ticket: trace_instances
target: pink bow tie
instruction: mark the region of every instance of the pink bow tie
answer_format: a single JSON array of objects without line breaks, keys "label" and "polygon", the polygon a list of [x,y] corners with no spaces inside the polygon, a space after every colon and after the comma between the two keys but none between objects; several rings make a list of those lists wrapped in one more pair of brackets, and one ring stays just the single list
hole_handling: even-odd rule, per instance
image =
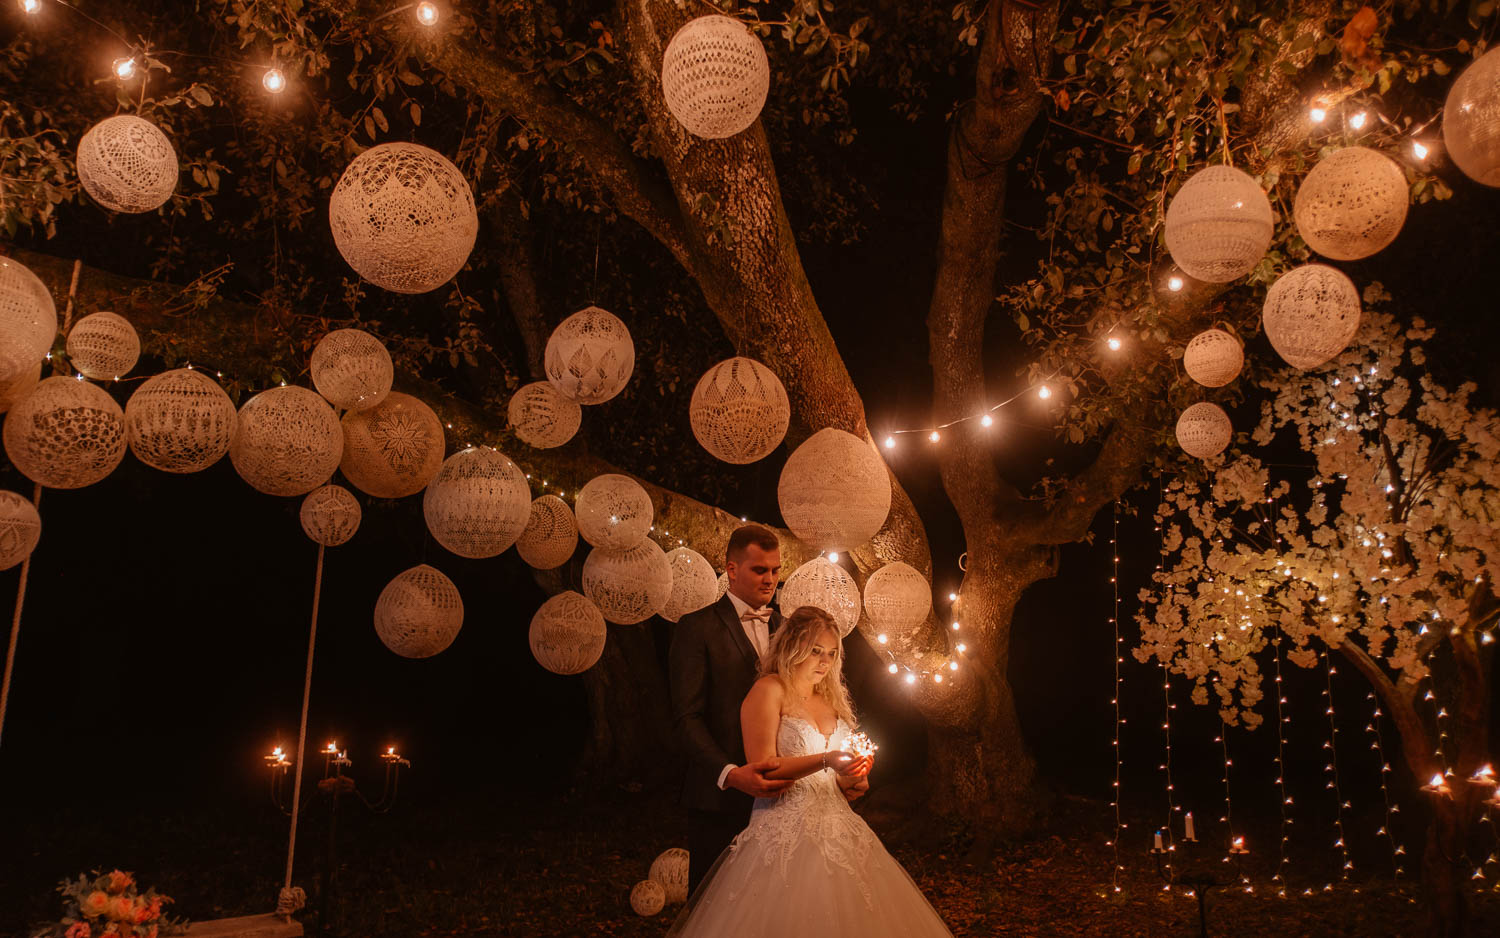
[{"label": "pink bow tie", "polygon": [[768,623],[771,613],[770,608],[766,608],[759,611],[747,610],[740,615],[741,622],[754,620],[759,622]]}]

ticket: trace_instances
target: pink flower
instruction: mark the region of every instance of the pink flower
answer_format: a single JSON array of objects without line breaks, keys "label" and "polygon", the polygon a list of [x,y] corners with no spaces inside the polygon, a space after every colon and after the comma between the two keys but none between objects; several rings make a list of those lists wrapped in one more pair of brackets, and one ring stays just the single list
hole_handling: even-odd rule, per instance
[{"label": "pink flower", "polygon": [[80,903],[85,914],[92,917],[103,916],[108,912],[110,905],[110,898],[104,891],[94,890]]},{"label": "pink flower", "polygon": [[128,888],[133,886],[135,882],[131,874],[117,869],[106,875],[108,892],[113,895],[118,895],[122,893]]},{"label": "pink flower", "polygon": [[90,926],[84,922],[78,922],[69,927],[65,933],[64,938],[90,938],[91,934]]}]

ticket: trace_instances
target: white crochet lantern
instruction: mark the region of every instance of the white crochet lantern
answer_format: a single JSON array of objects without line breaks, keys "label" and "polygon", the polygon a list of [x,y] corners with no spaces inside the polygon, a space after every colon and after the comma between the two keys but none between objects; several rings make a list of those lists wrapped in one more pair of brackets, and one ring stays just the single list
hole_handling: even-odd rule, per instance
[{"label": "white crochet lantern", "polygon": [[573,438],[581,424],[581,404],[564,397],[549,381],[538,381],[522,386],[511,398],[508,408],[509,423],[523,442],[540,449],[554,448],[563,445]]},{"label": "white crochet lantern", "polygon": [[29,557],[39,541],[41,530],[41,520],[38,512],[31,501],[12,491],[0,490],[0,571],[6,570],[19,564]]},{"label": "white crochet lantern", "polygon": [[727,571],[720,574],[717,581],[716,588],[715,602],[722,598],[728,591],[729,583]]},{"label": "white crochet lantern", "polygon": [[525,563],[536,569],[553,569],[565,563],[572,557],[578,543],[578,531],[573,512],[561,498],[553,495],[544,495],[532,501],[527,525],[516,542],[517,552]]},{"label": "white crochet lantern", "polygon": [[429,406],[413,396],[392,391],[378,404],[368,409],[348,412],[342,419],[344,443],[340,469],[350,482],[369,495],[382,498],[401,498],[422,490],[444,464],[445,438],[442,423]]},{"label": "white crochet lantern", "polygon": [[677,31],[663,54],[661,82],[668,111],[693,135],[710,140],[736,135],[753,124],[763,108],[769,88],[770,72],[768,59],[762,43],[741,21],[722,15],[706,15],[690,21]]},{"label": "white crochet lantern", "polygon": [[127,320],[117,314],[105,311],[89,315],[75,323],[68,335],[66,342],[67,354],[74,368],[87,377],[97,380],[111,380],[127,374],[139,360],[140,344],[137,333]]},{"label": "white crochet lantern", "polygon": [[15,378],[8,382],[0,382],[0,413],[4,413],[19,400],[29,394],[39,381],[42,369],[40,364],[31,368],[25,369]]},{"label": "white crochet lantern", "polygon": [[1199,402],[1188,407],[1180,416],[1175,430],[1178,443],[1184,451],[1195,458],[1208,459],[1222,452],[1232,440],[1233,428],[1228,415],[1217,405],[1207,402]]},{"label": "white crochet lantern", "polygon": [[530,516],[531,502],[529,487],[524,474],[510,459],[492,448],[470,447],[449,457],[427,487],[423,500],[423,512],[429,531],[442,546],[459,556],[476,559],[498,555],[513,544],[525,529]]},{"label": "white crochet lantern", "polygon": [[171,143],[157,126],[134,115],[118,115],[99,122],[89,129],[80,140],[77,156],[77,172],[81,186],[94,200],[107,209],[124,213],[139,213],[156,209],[170,198],[177,185],[179,170],[177,157]]},{"label": "white crochet lantern", "polygon": [[563,396],[580,404],[598,404],[610,400],[624,389],[633,371],[634,359],[633,341],[625,324],[616,316],[598,307],[590,306],[564,319],[549,336],[544,355],[544,369],[548,380]]},{"label": "white crochet lantern", "polygon": [[781,473],[778,486],[778,499],[784,520],[795,535],[816,550],[844,550],[862,545],[879,531],[890,511],[891,487],[886,468],[871,444],[839,429],[825,428],[812,435],[790,455]]},{"label": "white crochet lantern", "polygon": [[661,884],[664,890],[667,904],[684,904],[688,897],[689,869],[690,854],[688,850],[675,846],[663,852],[652,862],[648,875],[649,879]]},{"label": "white crochet lantern", "polygon": [[863,608],[874,626],[881,632],[894,636],[903,635],[921,627],[932,608],[930,583],[916,568],[902,562],[891,562],[876,570],[866,581],[863,598]]},{"label": "white crochet lantern", "polygon": [[582,570],[583,593],[597,605],[608,621],[624,625],[638,624],[661,611],[672,594],[672,571],[663,551],[654,541],[647,539],[634,548],[623,550],[596,548],[589,553]]},{"label": "white crochet lantern", "polygon": [[698,382],[691,399],[689,414],[694,435],[707,451],[720,460],[735,464],[746,464],[760,460],[775,450],[785,436],[790,418],[789,400],[783,384],[769,368],[749,358],[735,357],[715,365]]},{"label": "white crochet lantern", "polygon": [[339,464],[344,438],[337,415],[323,398],[311,390],[295,386],[271,388],[254,396],[241,407],[233,440],[229,450],[230,459],[239,475],[254,488],[266,494],[284,496],[301,496],[326,483]]},{"label": "white crochet lantern", "polygon": [[362,330],[347,328],[328,332],[316,345],[310,358],[310,374],[315,387],[334,407],[346,410],[361,411],[378,405],[390,392],[394,375],[393,362],[387,349],[378,338]]},{"label": "white crochet lantern", "polygon": [[663,618],[675,623],[685,614],[704,608],[715,601],[716,577],[712,567],[704,557],[690,548],[680,546],[666,554],[672,576],[672,588],[668,601],[660,613]]},{"label": "white crochet lantern", "polygon": [[560,675],[578,674],[591,668],[601,657],[607,639],[607,625],[599,609],[583,595],[573,591],[565,591],[545,601],[532,618],[529,631],[529,642],[534,657],[545,669]]},{"label": "white crochet lantern", "polygon": [[1189,342],[1183,355],[1183,366],[1188,376],[1198,383],[1208,387],[1220,387],[1234,380],[1240,373],[1244,360],[1243,350],[1239,341],[1228,332],[1218,329],[1209,329],[1200,333]]},{"label": "white crochet lantern", "polygon": [[1297,192],[1294,204],[1294,217],[1298,232],[1311,249],[1324,256],[1339,260],[1361,259],[1376,253],[1390,244],[1400,232],[1408,211],[1408,188],[1404,172],[1394,161],[1377,151],[1355,146],[1336,151],[1324,158],[1309,172]]},{"label": "white crochet lantern", "polygon": [[666,899],[664,887],[652,879],[648,879],[638,882],[633,888],[630,895],[631,908],[641,917],[651,917],[661,912],[665,905]]},{"label": "white crochet lantern", "polygon": [[185,368],[169,371],[149,378],[129,398],[124,411],[128,444],[139,461],[160,470],[175,473],[197,472],[212,466],[229,451],[238,429],[238,418],[233,402],[213,378],[200,371]]},{"label": "white crochet lantern", "polygon": [[344,487],[337,485],[326,485],[311,492],[304,498],[299,515],[300,523],[307,536],[315,542],[326,547],[340,546],[350,540],[357,531],[362,519],[362,510],[356,498]]},{"label": "white crochet lantern", "polygon": [[463,623],[463,603],[457,587],[447,576],[431,566],[424,564],[409,569],[398,575],[382,590],[374,610],[375,629],[381,641],[393,652],[406,658],[428,658],[444,650],[452,643]]},{"label": "white crochet lantern", "polygon": [[26,267],[9,258],[0,258],[0,383],[12,382],[42,361],[51,347],[58,328],[56,310],[51,294],[43,282]]},{"label": "white crochet lantern", "polygon": [[627,476],[619,474],[603,474],[587,482],[576,496],[574,508],[580,535],[592,546],[615,550],[624,550],[637,546],[647,538],[653,523],[653,507],[649,496],[641,485]]},{"label": "white crochet lantern", "polygon": [[1307,370],[1324,364],[1348,346],[1357,330],[1361,313],[1360,295],[1352,281],[1339,270],[1325,265],[1310,264],[1295,268],[1282,275],[1268,290],[1263,308],[1263,325],[1266,336],[1281,357],[1296,368]]},{"label": "white crochet lantern", "polygon": [[1452,84],[1443,109],[1442,136],[1449,156],[1461,171],[1475,181],[1488,186],[1500,186],[1500,53],[1500,49],[1492,49],[1466,68]]},{"label": "white crochet lantern", "polygon": [[102,480],[121,463],[127,446],[123,411],[109,395],[94,384],[63,376],[53,376],[38,383],[31,392],[15,404],[6,415],[3,433],[5,450],[13,465],[31,480],[49,488],[68,489],[79,488]]},{"label": "white crochet lantern", "polygon": [[817,557],[803,564],[787,578],[780,591],[779,608],[784,616],[790,616],[801,606],[810,606],[823,610],[835,620],[841,638],[850,634],[858,624],[861,610],[861,595],[858,587],[850,574],[824,557]]},{"label": "white crochet lantern", "polygon": [[1274,216],[1268,199],[1258,183],[1246,173],[1228,166],[1216,165],[1198,171],[1180,189],[1169,205],[1165,219],[1165,240],[1174,262],[1189,276],[1206,282],[1221,283],[1232,281],[1250,272],[1266,253],[1273,235]]},{"label": "white crochet lantern", "polygon": [[347,263],[363,278],[391,292],[414,294],[429,292],[450,280],[464,266],[474,245],[479,224],[471,189],[455,165],[436,151],[416,144],[396,142],[378,145],[357,156],[344,171],[330,198],[329,217],[335,244]]}]

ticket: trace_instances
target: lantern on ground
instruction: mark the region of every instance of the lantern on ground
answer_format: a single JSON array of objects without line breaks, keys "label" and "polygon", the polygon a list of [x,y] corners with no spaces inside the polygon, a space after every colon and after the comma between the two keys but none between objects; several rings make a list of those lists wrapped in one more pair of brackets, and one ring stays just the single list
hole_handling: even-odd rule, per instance
[{"label": "lantern on ground", "polygon": [[1191,456],[1201,459],[1208,459],[1222,452],[1232,440],[1233,428],[1228,415],[1217,405],[1207,402],[1199,402],[1188,407],[1180,416],[1176,426],[1176,437],[1182,449]]},{"label": "lantern on ground", "polygon": [[310,539],[325,547],[339,546],[350,540],[358,530],[362,517],[362,510],[356,498],[344,487],[337,485],[326,485],[311,492],[304,498],[299,515],[301,526]]},{"label": "lantern on ground", "polygon": [[326,483],[339,464],[344,438],[337,415],[323,398],[311,390],[295,386],[284,386],[266,390],[248,400],[239,411],[236,430],[229,452],[234,468],[248,484],[267,495],[301,496]]},{"label": "lantern on ground", "polygon": [[463,623],[463,604],[458,589],[449,578],[433,567],[424,564],[406,570],[388,583],[379,596],[374,613],[374,624],[378,636],[388,649],[406,658],[428,658],[444,650],[452,643]]},{"label": "lantern on ground", "polygon": [[649,495],[639,483],[627,476],[612,473],[598,476],[586,483],[576,496],[574,507],[580,535],[591,545],[608,549],[623,550],[637,546],[646,539],[652,526],[653,508]]},{"label": "lantern on ground", "polygon": [[826,428],[809,437],[789,457],[781,473],[778,486],[778,498],[784,520],[795,535],[813,548],[821,550],[845,550],[861,545],[875,535],[884,524],[890,510],[891,488],[887,470],[872,444],[841,430]]},{"label": "lantern on ground", "polygon": [[1208,387],[1220,387],[1234,380],[1241,371],[1244,359],[1243,350],[1238,340],[1228,332],[1218,329],[1209,329],[1200,333],[1189,342],[1183,355],[1183,366],[1188,376],[1198,383]]},{"label": "lantern on ground", "polygon": [[1378,151],[1356,146],[1336,151],[1323,158],[1308,174],[1299,188],[1294,201],[1294,217],[1299,234],[1311,249],[1324,256],[1339,260],[1352,260],[1368,257],[1388,246],[1398,235],[1406,218],[1408,206],[1408,187],[1404,171],[1392,160]]},{"label": "lantern on ground", "polygon": [[310,361],[310,372],[315,388],[335,407],[346,410],[360,411],[376,406],[390,393],[394,372],[391,356],[382,342],[370,333],[358,329],[346,328],[331,331],[322,337],[314,348]]},{"label": "lantern on ground", "polygon": [[71,328],[66,341],[66,351],[74,368],[87,377],[97,380],[111,380],[126,374],[137,364],[140,351],[140,341],[134,329],[126,319],[112,312],[98,312],[82,318]]},{"label": "lantern on ground", "polygon": [[735,357],[719,363],[706,372],[696,386],[691,399],[689,414],[694,436],[710,454],[723,461],[735,464],[746,464],[760,460],[774,451],[784,437],[789,424],[790,404],[783,384],[769,368],[749,358]]},{"label": "lantern on ground", "polygon": [[549,381],[536,381],[523,386],[512,396],[508,408],[509,423],[523,442],[540,449],[554,448],[563,445],[573,438],[581,424],[581,404],[564,397]]},{"label": "lantern on ground", "polygon": [[1491,49],[1465,69],[1452,84],[1443,109],[1442,135],[1449,156],[1461,171],[1475,181],[1488,186],[1500,186],[1500,53],[1500,49]]},{"label": "lantern on ground", "polygon": [[12,259],[0,257],[0,383],[14,382],[42,361],[51,347],[58,328],[56,310],[51,294],[39,278],[27,268]]},{"label": "lantern on ground", "polygon": [[1165,219],[1165,240],[1173,261],[1188,275],[1202,281],[1220,283],[1232,281],[1250,272],[1266,253],[1273,235],[1274,216],[1268,199],[1258,183],[1246,173],[1228,166],[1218,165],[1199,170],[1181,188],[1168,206]]},{"label": "lantern on ground", "polygon": [[926,620],[932,606],[930,585],[925,577],[914,567],[899,561],[886,564],[874,572],[866,581],[863,598],[863,607],[871,622],[881,632],[896,636],[902,636],[919,628]]},{"label": "lantern on ground", "polygon": [[545,601],[532,618],[529,631],[530,647],[538,663],[551,672],[562,675],[578,674],[591,668],[601,657],[607,639],[607,625],[601,612],[588,598],[574,591],[565,591]]},{"label": "lantern on ground", "polygon": [[633,341],[626,326],[618,317],[596,306],[590,306],[564,319],[549,336],[544,355],[544,368],[547,379],[561,395],[580,404],[598,404],[612,399],[624,389],[633,371],[634,357]]},{"label": "lantern on ground", "polygon": [[5,418],[3,437],[5,450],[13,465],[30,480],[49,488],[76,489],[102,480],[121,463],[126,449],[126,437],[123,411],[110,395],[93,384],[61,375],[41,380],[26,396],[11,407]]},{"label": "lantern on ground", "polygon": [[601,611],[608,621],[623,625],[637,624],[660,612],[670,598],[672,589],[672,572],[664,553],[654,541],[646,539],[634,548],[623,550],[596,548],[590,552],[584,563],[582,574],[583,592]]},{"label": "lantern on ground", "polygon": [[471,447],[449,457],[427,487],[423,500],[423,512],[429,530],[442,546],[459,556],[476,559],[498,555],[514,543],[528,524],[531,504],[530,491],[524,473],[506,456],[489,447]]},{"label": "lantern on ground", "polygon": [[537,569],[553,569],[565,563],[572,557],[578,543],[578,531],[573,512],[560,497],[552,495],[543,495],[532,501],[526,526],[516,543],[517,552],[525,563]]},{"label": "lantern on ground", "polygon": [[101,206],[116,212],[139,213],[154,210],[166,202],[175,191],[179,172],[178,160],[171,143],[155,124],[133,115],[115,115],[94,125],[81,138],[77,154],[77,171],[81,187]]},{"label": "lantern on ground", "polygon": [[801,606],[811,606],[822,610],[834,619],[841,638],[848,636],[858,624],[861,610],[861,598],[859,589],[851,575],[824,557],[817,557],[803,564],[787,578],[780,592],[779,607],[783,615],[790,616]]},{"label": "lantern on ground", "polygon": [[12,491],[0,490],[0,571],[7,570],[23,562],[32,552],[38,543],[41,531],[41,521],[38,511],[31,501]]},{"label": "lantern on ground", "polygon": [[663,618],[675,623],[685,614],[704,608],[715,601],[716,578],[712,567],[702,555],[688,547],[679,547],[666,554],[672,577],[672,588],[668,601],[660,613]]},{"label": "lantern on ground", "polygon": [[185,368],[169,371],[149,378],[129,397],[124,410],[127,438],[130,449],[141,462],[160,470],[175,473],[198,472],[213,465],[229,451],[237,430],[238,422],[233,402],[214,379],[200,371]]},{"label": "lantern on ground", "polygon": [[686,903],[688,896],[689,870],[690,851],[679,847],[672,847],[663,852],[652,862],[648,875],[650,879],[662,885],[665,893],[665,899],[668,904],[677,904]]},{"label": "lantern on ground", "polygon": [[1339,270],[1322,264],[1310,264],[1289,270],[1268,289],[1263,308],[1263,326],[1267,338],[1281,357],[1296,368],[1306,370],[1323,365],[1346,348],[1358,329],[1361,312],[1359,293],[1352,281]]},{"label": "lantern on ground", "polygon": [[340,468],[352,484],[369,495],[381,498],[401,498],[422,490],[443,465],[445,449],[443,424],[429,406],[413,396],[391,391],[378,405],[362,410],[349,412],[342,419],[344,442]]},{"label": "lantern on ground", "polygon": [[661,912],[665,905],[665,890],[660,884],[653,880],[648,879],[639,882],[633,887],[630,897],[632,909],[639,915],[643,917],[651,917]]}]

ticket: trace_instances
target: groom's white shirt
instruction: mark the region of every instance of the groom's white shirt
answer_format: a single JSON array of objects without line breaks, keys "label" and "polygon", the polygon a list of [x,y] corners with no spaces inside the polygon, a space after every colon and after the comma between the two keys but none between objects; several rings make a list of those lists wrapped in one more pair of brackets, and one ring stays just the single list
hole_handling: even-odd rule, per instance
[{"label": "groom's white shirt", "polygon": [[[759,655],[764,655],[769,642],[768,622],[759,620],[746,621],[744,617],[747,612],[761,613],[767,611],[768,607],[753,609],[745,602],[731,592],[726,594],[734,606],[737,617],[750,643]],[[726,788],[725,784],[728,774],[737,766],[732,763],[725,765],[718,778],[717,785],[722,790]]]}]

